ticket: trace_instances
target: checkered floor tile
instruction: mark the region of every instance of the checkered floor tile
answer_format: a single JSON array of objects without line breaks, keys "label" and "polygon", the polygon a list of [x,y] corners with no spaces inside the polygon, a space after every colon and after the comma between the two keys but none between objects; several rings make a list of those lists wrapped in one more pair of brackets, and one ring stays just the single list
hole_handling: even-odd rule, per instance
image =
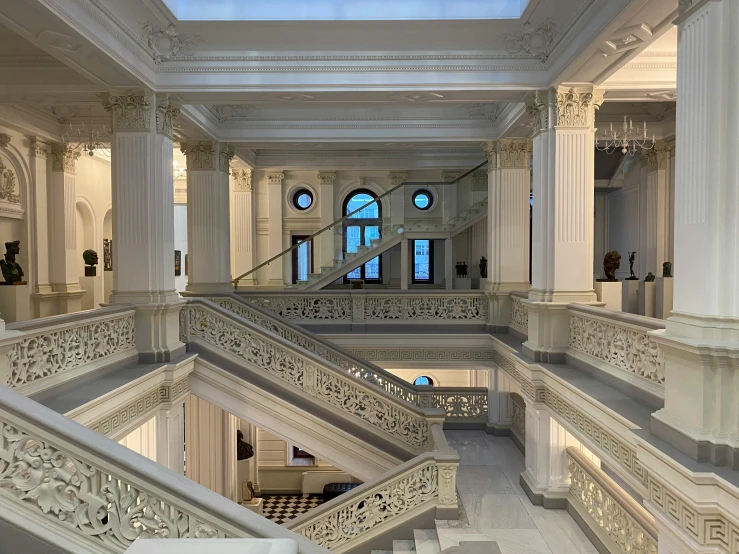
[{"label": "checkered floor tile", "polygon": [[264,495],[263,516],[278,524],[283,524],[312,509],[322,504],[322,498],[319,496],[311,496],[305,500],[301,495]]}]

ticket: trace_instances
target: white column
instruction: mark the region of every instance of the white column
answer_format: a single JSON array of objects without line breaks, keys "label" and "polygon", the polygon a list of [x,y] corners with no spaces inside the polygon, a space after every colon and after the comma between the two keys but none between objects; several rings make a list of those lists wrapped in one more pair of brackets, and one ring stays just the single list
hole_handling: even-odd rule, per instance
[{"label": "white column", "polygon": [[[319,183],[319,196],[317,200],[319,205],[320,214],[320,228],[323,228],[331,224],[336,219],[334,201],[335,196],[334,191],[334,186],[337,174],[334,172],[318,172],[317,176]],[[314,242],[314,247],[317,251],[315,258],[318,263],[318,267],[314,268],[316,273],[320,272],[320,268],[332,266],[335,258],[335,245],[336,229],[330,229],[320,234]]]},{"label": "white column", "polygon": [[408,239],[402,239],[400,244],[401,252],[401,257],[400,290],[408,290],[409,278],[410,265],[409,256],[409,243]]},{"label": "white column", "polygon": [[[400,187],[390,195],[390,220],[392,225],[402,227],[405,223],[405,210],[406,194],[409,193],[406,186],[400,186],[407,181],[407,172],[403,171],[389,171],[391,188]],[[386,219],[387,215],[383,213],[383,217]]]},{"label": "white column", "polygon": [[643,160],[647,169],[646,186],[646,264],[643,277],[650,271],[656,276],[662,276],[662,265],[667,260],[667,245],[668,239],[666,223],[669,211],[668,200],[667,168],[670,156],[670,149],[664,142],[658,141],[652,150],[648,151]]},{"label": "white column", "polygon": [[497,326],[507,326],[510,319],[510,291],[529,289],[529,198],[531,183],[530,171],[531,143],[528,139],[505,139],[500,141],[487,143],[484,149],[488,162],[488,276],[486,288],[493,308],[491,323]]},{"label": "white column", "polygon": [[510,378],[506,372],[498,368],[492,368],[488,370],[488,426],[494,429],[503,428],[510,428],[512,423],[512,401],[509,393],[518,391],[518,387],[515,381]]},{"label": "white column", "polygon": [[105,109],[111,114],[112,142],[113,272],[113,290],[109,301],[115,304],[133,304],[137,307],[136,322],[136,342],[142,361],[167,361],[184,353],[184,346],[179,340],[179,311],[183,303],[175,289],[174,274],[174,204],[172,120],[179,115],[179,109],[170,105],[168,98],[157,100],[153,94],[128,92],[122,95],[105,95],[104,100]]},{"label": "white column", "polygon": [[[269,224],[268,247],[268,258],[279,255],[284,250],[283,245],[283,188],[284,172],[270,172],[266,174],[268,190],[268,214]],[[283,256],[271,262],[268,268],[268,285],[271,286],[283,287],[285,283],[283,275]]]},{"label": "white column", "polygon": [[52,290],[50,282],[50,257],[49,240],[50,236],[48,202],[48,193],[50,189],[48,166],[49,146],[37,137],[33,137],[30,142],[30,165],[32,184],[30,189],[33,199],[33,210],[30,228],[34,235],[31,240],[34,246],[30,255],[35,256],[33,266],[36,273],[32,295],[33,305],[32,313],[34,318],[48,317],[57,314],[56,295]]},{"label": "white column", "polygon": [[57,313],[63,314],[81,311],[81,299],[85,292],[80,287],[79,280],[76,226],[76,183],[75,162],[80,157],[80,153],[63,144],[56,143],[52,145],[52,170],[49,194],[49,229],[51,269],[51,286],[57,297]]},{"label": "white column", "polygon": [[234,501],[238,499],[237,488],[236,443],[238,421],[236,417],[216,406],[191,394],[185,401],[186,431],[185,443],[186,447],[186,477]]},{"label": "white column", "polygon": [[156,461],[180,475],[184,475],[185,468],[184,463],[185,427],[184,399],[181,399],[178,403],[165,409],[160,409],[156,416]]},{"label": "white column", "polygon": [[187,213],[189,268],[187,291],[198,293],[227,292],[232,290],[230,254],[229,164],[234,155],[233,145],[208,141],[195,143],[181,143],[181,149],[187,158]]},{"label": "white column", "polygon": [[453,238],[449,238],[444,240],[445,252],[444,260],[445,282],[445,286],[446,290],[453,290],[454,286],[455,267],[456,263],[453,258]]},{"label": "white column", "polygon": [[653,415],[652,431],[693,458],[739,468],[739,290],[737,286],[739,269],[739,135],[736,131],[739,121],[735,98],[739,82],[737,63],[739,59],[739,4],[734,0],[716,0],[709,2],[681,2],[678,23],[678,61],[676,143],[674,298],[673,311],[664,332],[655,332],[654,337],[665,354],[665,407]]},{"label": "white column", "polygon": [[[255,267],[255,218],[252,169],[234,169],[231,174],[232,191],[231,214],[231,238],[234,254],[231,260],[232,274],[235,278],[249,271]],[[255,283],[256,274],[251,274],[240,281],[239,286],[251,285]]]},{"label": "white column", "polygon": [[524,344],[524,351],[537,361],[554,362],[563,360],[568,342],[568,317],[567,304],[571,302],[593,302],[597,299],[593,289],[594,179],[594,111],[602,101],[602,95],[597,94],[592,87],[562,88],[537,93],[529,110],[534,114],[535,136],[533,143],[533,190],[532,287],[526,302],[529,313],[528,339]]}]

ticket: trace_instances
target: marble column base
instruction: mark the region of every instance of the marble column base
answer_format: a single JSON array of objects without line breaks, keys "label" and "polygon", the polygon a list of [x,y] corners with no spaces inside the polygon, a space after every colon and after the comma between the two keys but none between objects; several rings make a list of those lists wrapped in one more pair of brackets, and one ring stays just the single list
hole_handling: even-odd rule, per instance
[{"label": "marble column base", "polygon": [[51,291],[51,286],[45,286],[44,290],[40,290],[31,294],[31,301],[32,307],[31,311],[33,318],[45,318],[57,315],[57,293]]}]

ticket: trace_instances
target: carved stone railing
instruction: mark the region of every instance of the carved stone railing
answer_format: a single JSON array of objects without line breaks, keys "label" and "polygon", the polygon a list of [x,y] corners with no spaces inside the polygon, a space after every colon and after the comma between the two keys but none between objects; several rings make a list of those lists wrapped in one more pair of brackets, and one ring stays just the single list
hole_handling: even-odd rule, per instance
[{"label": "carved stone railing", "polygon": [[525,444],[526,438],[526,413],[525,402],[522,396],[516,393],[509,393],[512,401],[512,430],[521,443],[521,444]]},{"label": "carved stone railing", "polygon": [[404,291],[396,292],[343,291],[336,292],[293,293],[289,292],[261,293],[239,293],[247,300],[268,309],[286,319],[303,323],[319,323],[323,321],[354,323],[443,323],[447,324],[466,323],[486,324],[489,319],[489,304],[484,292],[426,292],[420,293]]},{"label": "carved stone railing", "polygon": [[432,425],[432,434],[435,451],[422,454],[377,478],[289,522],[287,527],[325,548],[337,553],[355,549],[367,540],[405,525],[412,519],[430,510],[435,510],[435,519],[448,519],[455,517],[458,509],[456,489],[456,474],[459,463],[459,455],[449,447],[439,425]]},{"label": "carved stone railing", "polygon": [[0,509],[8,523],[35,536],[49,536],[61,551],[82,553],[123,552],[138,538],[178,539],[183,538],[282,538],[296,540],[303,554],[327,554],[326,550],[195,483],[6,387],[0,387]]},{"label": "carved stone railing", "polygon": [[570,494],[579,512],[587,515],[586,523],[602,531],[612,543],[610,552],[617,551],[626,554],[657,554],[657,530],[652,516],[630,496],[624,492],[599,468],[589,460],[576,447],[569,447],[567,451],[569,463],[570,481]]},{"label": "carved stone railing", "polygon": [[650,331],[666,328],[664,321],[637,315],[623,313],[584,305],[570,304],[569,343],[567,355],[592,365],[634,385],[656,396],[664,397],[664,355],[650,335]]},{"label": "carved stone railing", "polygon": [[13,388],[27,395],[33,394],[101,367],[136,356],[134,308],[127,306],[117,306],[7,325],[9,336],[0,340],[0,352],[7,352],[7,365],[3,359],[0,368],[0,384]]},{"label": "carved stone railing", "polygon": [[379,388],[321,358],[294,346],[284,339],[204,299],[191,299],[180,313],[180,335],[184,342],[200,341],[253,366],[279,380],[302,391],[307,396],[335,407],[416,450],[426,450],[429,443],[428,422],[425,412],[412,404],[396,398]]},{"label": "carved stone railing", "polygon": [[528,311],[522,300],[528,298],[528,293],[515,291],[510,294],[511,302],[511,320],[509,326],[518,332],[528,337]]},{"label": "carved stone railing", "polygon": [[485,421],[488,407],[487,389],[458,387],[436,388],[421,387],[413,385],[318,336],[249,301],[239,295],[230,294],[217,296],[209,295],[206,299],[239,316],[274,333],[293,344],[302,348],[340,367],[350,374],[385,390],[394,396],[421,408],[444,408],[448,420]]}]

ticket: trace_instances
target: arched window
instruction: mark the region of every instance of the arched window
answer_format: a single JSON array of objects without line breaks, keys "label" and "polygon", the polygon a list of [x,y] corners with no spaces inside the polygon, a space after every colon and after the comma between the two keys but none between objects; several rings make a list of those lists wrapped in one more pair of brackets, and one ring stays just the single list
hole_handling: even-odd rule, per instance
[{"label": "arched window", "polygon": [[[359,189],[347,196],[343,206],[343,216],[350,216],[344,223],[343,227],[344,233],[344,241],[343,250],[345,254],[358,251],[359,246],[370,246],[372,240],[379,239],[382,226],[382,211],[380,202],[373,202],[377,197],[373,192],[365,189]],[[378,256],[348,273],[345,277],[344,282],[354,279],[361,279],[371,282],[380,282],[382,278],[382,269],[381,258]]]},{"label": "arched window", "polygon": [[433,379],[427,376],[420,376],[415,379],[413,383],[414,385],[425,386],[434,386]]}]

